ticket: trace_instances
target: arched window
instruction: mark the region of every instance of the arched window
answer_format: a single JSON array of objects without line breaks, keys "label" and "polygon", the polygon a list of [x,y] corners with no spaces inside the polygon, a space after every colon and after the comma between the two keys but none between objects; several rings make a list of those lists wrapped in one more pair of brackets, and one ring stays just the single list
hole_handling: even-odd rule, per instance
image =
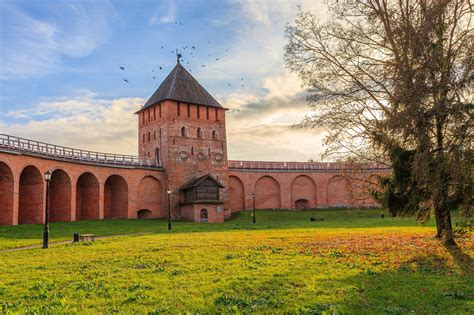
[{"label": "arched window", "polygon": [[199,128],[197,130],[197,138],[202,138],[202,130],[203,129]]},{"label": "arched window", "polygon": [[212,133],[212,139],[215,139],[213,140],[217,139],[217,134],[216,130],[213,130]]},{"label": "arched window", "polygon": [[202,210],[201,208],[200,215],[200,221],[203,222],[208,222],[208,213],[207,209],[203,208]]},{"label": "arched window", "polygon": [[183,127],[181,127],[181,135],[182,137],[186,137],[186,129],[183,125]]}]

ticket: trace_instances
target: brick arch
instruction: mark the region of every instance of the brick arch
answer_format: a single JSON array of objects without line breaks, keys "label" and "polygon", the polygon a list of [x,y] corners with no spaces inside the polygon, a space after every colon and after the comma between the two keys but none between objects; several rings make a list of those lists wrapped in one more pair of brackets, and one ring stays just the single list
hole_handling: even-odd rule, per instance
[{"label": "brick arch", "polygon": [[99,203],[100,187],[99,182],[95,176],[91,173],[87,172],[79,176],[76,187],[76,221],[83,220],[92,220],[99,219]]},{"label": "brick arch", "polygon": [[49,196],[50,222],[71,221],[71,181],[69,176],[63,169],[57,169],[52,172],[50,184]]},{"label": "brick arch", "polygon": [[311,177],[304,175],[298,175],[293,181],[291,185],[291,197],[292,207],[297,208],[308,208],[317,206],[317,188],[315,183]]},{"label": "brick arch", "polygon": [[241,180],[236,176],[229,176],[229,187],[230,203],[230,207],[232,211],[236,211],[245,210],[245,191],[244,186]]},{"label": "brick arch", "polygon": [[327,188],[327,202],[328,206],[337,207],[346,207],[351,205],[351,198],[350,196],[351,186],[347,178],[339,175],[335,175],[328,181]]},{"label": "brick arch", "polygon": [[[141,216],[146,214],[146,218],[151,217],[160,217],[165,215],[162,212],[161,206],[162,194],[162,186],[159,180],[152,176],[145,176],[140,182],[138,187],[137,200],[137,217],[141,217]],[[148,210],[152,213],[149,214],[144,212],[143,210]]]},{"label": "brick arch", "polygon": [[266,175],[258,179],[255,185],[255,198],[256,208],[261,209],[281,208],[281,198],[280,185],[277,180],[270,176]]},{"label": "brick arch", "polygon": [[127,183],[123,177],[119,175],[112,175],[107,178],[104,187],[104,218],[128,218],[128,187]]},{"label": "brick arch", "polygon": [[43,222],[44,197],[44,189],[43,176],[36,166],[29,165],[24,168],[20,175],[19,188],[19,198],[18,221],[19,224],[35,224]]},{"label": "brick arch", "polygon": [[0,161],[0,225],[8,225],[13,224],[13,216],[14,194],[14,180],[13,173],[9,166],[5,163]]}]

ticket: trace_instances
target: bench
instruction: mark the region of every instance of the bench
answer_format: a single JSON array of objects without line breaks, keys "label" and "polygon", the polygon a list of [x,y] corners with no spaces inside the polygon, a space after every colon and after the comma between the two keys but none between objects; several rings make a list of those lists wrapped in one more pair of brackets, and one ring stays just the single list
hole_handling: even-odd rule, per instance
[{"label": "bench", "polygon": [[95,239],[95,235],[93,234],[83,234],[75,233],[74,236],[74,242],[79,242],[94,241]]}]

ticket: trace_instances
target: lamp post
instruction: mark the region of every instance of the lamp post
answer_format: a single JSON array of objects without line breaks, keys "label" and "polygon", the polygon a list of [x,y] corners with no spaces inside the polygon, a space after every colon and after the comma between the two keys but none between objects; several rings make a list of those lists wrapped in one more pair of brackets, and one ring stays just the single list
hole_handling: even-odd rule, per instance
[{"label": "lamp post", "polygon": [[253,222],[255,225],[256,221],[255,208],[255,200],[256,196],[255,193],[256,192],[252,193],[253,203]]},{"label": "lamp post", "polygon": [[49,185],[51,178],[51,173],[48,169],[44,174],[44,178],[46,183],[46,192],[45,213],[45,222],[44,227],[43,244],[42,248],[45,249],[49,248]]},{"label": "lamp post", "polygon": [[168,199],[168,230],[171,230],[171,190],[169,187],[167,191]]}]

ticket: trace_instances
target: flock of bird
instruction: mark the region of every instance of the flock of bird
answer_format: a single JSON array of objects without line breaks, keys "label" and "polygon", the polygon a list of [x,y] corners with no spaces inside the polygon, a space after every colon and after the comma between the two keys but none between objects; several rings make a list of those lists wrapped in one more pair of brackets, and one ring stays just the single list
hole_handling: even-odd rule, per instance
[{"label": "flock of bird", "polygon": [[[189,72],[192,72],[192,69],[190,69],[190,62],[188,59],[184,60],[183,55],[185,53],[189,54],[186,58],[194,58],[196,55],[197,46],[193,45],[187,46],[183,46],[181,50],[175,49],[169,52],[176,55],[178,60],[182,65],[186,67]],[[152,69],[150,76],[153,80],[157,80],[159,71],[163,70],[162,66],[157,67],[159,70]],[[241,78],[240,83],[241,88],[244,88],[245,86],[244,78]],[[215,57],[212,62],[219,62],[222,57]],[[126,69],[123,65],[118,68],[123,71],[126,71]],[[126,83],[131,83],[126,77],[122,80]],[[208,64],[200,64],[201,68],[205,68]],[[174,22],[178,25],[182,25],[182,22]],[[165,49],[165,45],[161,45],[161,50]],[[212,53],[208,53],[208,57],[212,57]],[[227,86],[231,87],[233,85],[229,82]],[[225,52],[229,52],[229,49],[225,49]],[[211,41],[208,41],[208,44],[211,44]]]}]

